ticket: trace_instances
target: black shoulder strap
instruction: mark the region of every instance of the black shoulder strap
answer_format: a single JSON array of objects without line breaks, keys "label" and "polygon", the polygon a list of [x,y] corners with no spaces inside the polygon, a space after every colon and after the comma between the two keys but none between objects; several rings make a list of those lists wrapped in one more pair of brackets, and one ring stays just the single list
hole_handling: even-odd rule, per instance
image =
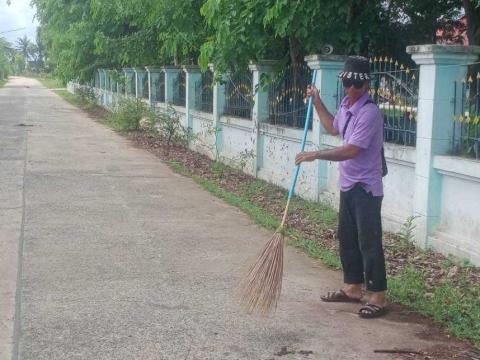
[{"label": "black shoulder strap", "polygon": [[[350,122],[350,121],[352,117],[352,113],[349,113],[349,114],[346,121],[345,125],[342,132],[342,138],[345,138],[346,131]],[[375,104],[370,98],[364,103],[364,105],[363,106],[370,103]]]}]

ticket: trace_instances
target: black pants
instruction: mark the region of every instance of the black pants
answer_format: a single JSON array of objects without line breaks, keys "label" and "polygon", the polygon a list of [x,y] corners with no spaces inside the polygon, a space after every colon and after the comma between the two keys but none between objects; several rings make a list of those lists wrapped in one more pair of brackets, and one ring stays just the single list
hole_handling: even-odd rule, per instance
[{"label": "black pants", "polygon": [[387,290],[385,263],[382,241],[381,206],[383,197],[375,197],[371,193],[367,193],[361,185],[358,184],[350,190],[340,194],[340,202],[338,235],[340,243],[340,254],[344,275],[344,282],[348,284],[360,284],[365,283],[367,290],[376,292]]}]

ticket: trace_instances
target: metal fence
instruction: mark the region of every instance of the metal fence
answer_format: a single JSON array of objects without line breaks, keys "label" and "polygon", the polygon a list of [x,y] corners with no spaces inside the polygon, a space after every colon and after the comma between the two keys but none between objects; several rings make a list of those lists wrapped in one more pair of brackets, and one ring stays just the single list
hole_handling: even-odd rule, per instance
[{"label": "metal fence", "polygon": [[[400,63],[392,58],[384,57],[375,57],[370,59],[371,73],[372,79],[370,82],[370,87],[369,94],[382,111],[384,115],[384,141],[409,146],[416,146],[417,113],[419,78],[419,69],[412,69]],[[344,90],[340,79],[337,84],[337,107],[339,106],[344,94]]]},{"label": "metal fence", "polygon": [[180,71],[174,81],[173,88],[174,89],[173,96],[173,104],[179,106],[185,106],[186,104],[186,75],[184,71]]},{"label": "metal fence", "polygon": [[93,83],[94,81],[94,87],[99,88],[100,86],[100,76],[98,72],[96,72],[94,78]]},{"label": "metal fence", "polygon": [[164,103],[165,101],[165,74],[166,73],[162,72],[157,75],[154,80],[152,86],[154,90],[152,90],[152,100],[156,102],[160,102]]},{"label": "metal fence", "polygon": [[142,96],[144,99],[148,99],[149,97],[148,77],[148,76],[149,75],[145,73],[143,74],[142,75]]},{"label": "metal fence", "polygon": [[306,89],[308,84],[311,84],[312,76],[312,70],[305,64],[294,64],[289,66],[275,75],[269,85],[268,99],[269,117],[269,123],[276,125],[282,125],[294,127],[303,128],[305,124],[307,108]]},{"label": "metal fence", "polygon": [[223,113],[226,115],[238,117],[247,119],[251,119],[253,105],[252,76],[251,71],[246,73],[241,73],[230,76],[225,86],[225,105]]},{"label": "metal fence", "polygon": [[452,143],[451,148],[453,154],[478,159],[480,158],[480,71],[470,67],[466,79],[454,83],[454,98],[453,102],[454,110],[452,138]]},{"label": "metal fence", "polygon": [[135,96],[136,92],[135,77],[135,73],[133,72],[127,72],[126,80],[127,84],[127,95]]},{"label": "metal fence", "polygon": [[117,92],[120,94],[124,95],[125,93],[125,76],[123,73],[123,76],[119,78],[119,80],[117,84]]},{"label": "metal fence", "polygon": [[198,82],[196,88],[195,109],[197,110],[210,113],[213,113],[213,74],[210,70],[202,74],[201,82]]}]

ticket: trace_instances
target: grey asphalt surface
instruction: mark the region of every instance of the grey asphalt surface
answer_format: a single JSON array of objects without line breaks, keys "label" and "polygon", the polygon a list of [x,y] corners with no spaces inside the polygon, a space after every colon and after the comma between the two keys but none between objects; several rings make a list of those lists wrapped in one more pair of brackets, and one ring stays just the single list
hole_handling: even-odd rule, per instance
[{"label": "grey asphalt surface", "polygon": [[240,276],[272,234],[254,224],[246,215],[205,192],[191,180],[173,173],[157,158],[145,151],[134,147],[124,138],[90,118],[32,79],[14,78],[0,92],[0,360],[90,359],[395,359],[395,355],[375,354],[374,349],[411,348],[418,349],[436,346],[436,339],[423,340],[424,326],[385,319],[363,320],[356,316],[357,304],[321,304],[319,295],[336,288],[341,281],[341,273],[329,270],[291,248],[287,248],[283,294],[276,314],[268,318],[249,317],[240,311],[231,294]]}]

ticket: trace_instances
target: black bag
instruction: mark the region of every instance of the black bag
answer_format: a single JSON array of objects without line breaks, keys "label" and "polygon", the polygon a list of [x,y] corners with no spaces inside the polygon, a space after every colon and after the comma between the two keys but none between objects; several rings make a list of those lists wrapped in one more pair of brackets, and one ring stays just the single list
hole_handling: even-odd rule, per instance
[{"label": "black bag", "polygon": [[[384,153],[384,148],[383,145],[381,150],[382,168],[382,177],[385,177],[388,173],[388,169]],[[342,133],[342,137],[345,138],[345,134],[351,119],[352,115],[351,113],[350,113],[347,119]],[[371,103],[375,104],[371,99],[367,100],[365,104]]]}]

